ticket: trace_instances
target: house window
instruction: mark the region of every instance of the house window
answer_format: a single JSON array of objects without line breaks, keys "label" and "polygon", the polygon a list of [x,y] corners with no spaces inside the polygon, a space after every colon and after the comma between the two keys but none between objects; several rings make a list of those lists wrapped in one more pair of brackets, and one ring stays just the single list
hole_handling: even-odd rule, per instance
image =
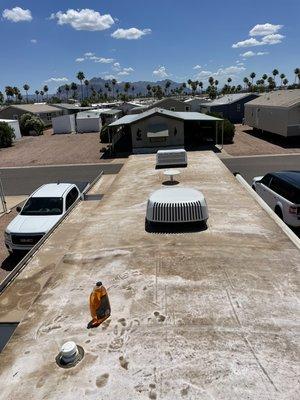
[{"label": "house window", "polygon": [[18,115],[13,115],[13,119],[16,120],[18,120]]},{"label": "house window", "polygon": [[175,111],[175,107],[171,107],[170,110],[171,111]]},{"label": "house window", "polygon": [[142,131],[139,129],[138,128],[136,135],[136,139],[137,141],[141,141],[142,139]]},{"label": "house window", "polygon": [[150,137],[150,142],[153,143],[161,143],[166,142],[166,139],[168,138],[164,137],[152,137],[151,139]]},{"label": "house window", "polygon": [[190,107],[188,106],[186,106],[185,109],[185,111],[189,112],[190,111]]},{"label": "house window", "polygon": [[237,104],[237,112],[240,112],[241,110],[241,104]]}]

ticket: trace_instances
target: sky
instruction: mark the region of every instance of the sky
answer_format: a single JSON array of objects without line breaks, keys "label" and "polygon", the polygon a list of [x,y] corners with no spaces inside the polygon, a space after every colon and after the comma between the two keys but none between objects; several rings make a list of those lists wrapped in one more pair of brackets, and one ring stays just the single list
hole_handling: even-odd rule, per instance
[{"label": "sky", "polygon": [[295,82],[293,70],[300,65],[300,26],[299,22],[300,0],[213,0],[209,1],[199,0],[71,0],[19,0],[0,0],[0,92],[8,85],[21,87],[28,82],[31,92],[41,89],[46,83],[49,87],[49,92],[53,93],[59,85],[74,81],[78,71],[83,71],[87,79],[98,77],[120,81],[156,80],[169,79],[180,82],[190,79],[202,81],[206,88],[208,77],[212,76],[222,84],[231,76],[233,84],[242,83],[242,79],[254,71],[259,79],[263,73],[270,74],[274,68],[285,74],[291,83]]}]

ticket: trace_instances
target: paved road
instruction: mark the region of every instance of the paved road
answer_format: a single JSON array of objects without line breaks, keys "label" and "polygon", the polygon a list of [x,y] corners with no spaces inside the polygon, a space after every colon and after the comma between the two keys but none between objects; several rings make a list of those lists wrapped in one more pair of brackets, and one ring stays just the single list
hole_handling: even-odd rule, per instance
[{"label": "paved road", "polygon": [[29,195],[37,188],[43,184],[54,182],[70,182],[74,183],[79,182],[91,182],[102,171],[106,174],[115,174],[119,172],[123,164],[96,164],[98,165],[60,166],[20,168],[0,168],[0,176],[2,180],[4,191],[6,196],[23,195]]},{"label": "paved road", "polygon": [[300,170],[300,155],[284,155],[280,156],[261,156],[243,157],[223,158],[222,160],[223,162],[231,172],[238,172],[245,178],[248,183],[251,183],[253,177],[263,175],[268,172],[272,172],[282,170]]}]

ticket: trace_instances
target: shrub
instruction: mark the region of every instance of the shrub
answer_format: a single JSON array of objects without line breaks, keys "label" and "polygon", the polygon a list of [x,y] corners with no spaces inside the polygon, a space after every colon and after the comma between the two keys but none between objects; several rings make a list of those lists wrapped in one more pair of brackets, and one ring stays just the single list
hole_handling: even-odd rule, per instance
[{"label": "shrub", "polygon": [[0,148],[4,148],[9,147],[12,145],[13,140],[15,137],[14,131],[12,127],[10,126],[5,122],[0,122]]},{"label": "shrub", "polygon": [[25,114],[21,116],[20,121],[20,128],[23,135],[29,135],[33,132],[37,135],[42,135],[45,127],[43,121],[38,117],[31,114]]},{"label": "shrub", "polygon": [[88,107],[92,104],[88,101],[90,100],[84,99],[81,103],[81,107]]},{"label": "shrub", "polygon": [[[206,114],[215,117],[224,119],[224,126],[223,140],[224,144],[233,143],[233,139],[235,134],[235,125],[231,123],[228,119],[225,119],[219,114],[217,113],[211,113],[209,112]],[[218,143],[220,144],[222,140],[222,124],[220,121],[218,124]]]}]

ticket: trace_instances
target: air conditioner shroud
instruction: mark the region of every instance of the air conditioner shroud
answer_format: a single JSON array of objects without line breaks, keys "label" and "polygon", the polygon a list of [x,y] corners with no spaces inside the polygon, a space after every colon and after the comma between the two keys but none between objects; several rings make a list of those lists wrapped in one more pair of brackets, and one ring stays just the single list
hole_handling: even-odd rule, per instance
[{"label": "air conditioner shroud", "polygon": [[166,188],[164,189],[160,189],[153,193],[150,197],[147,204],[146,221],[153,223],[181,223],[204,222],[208,219],[208,210],[206,201],[203,193],[195,189],[189,188]]}]

